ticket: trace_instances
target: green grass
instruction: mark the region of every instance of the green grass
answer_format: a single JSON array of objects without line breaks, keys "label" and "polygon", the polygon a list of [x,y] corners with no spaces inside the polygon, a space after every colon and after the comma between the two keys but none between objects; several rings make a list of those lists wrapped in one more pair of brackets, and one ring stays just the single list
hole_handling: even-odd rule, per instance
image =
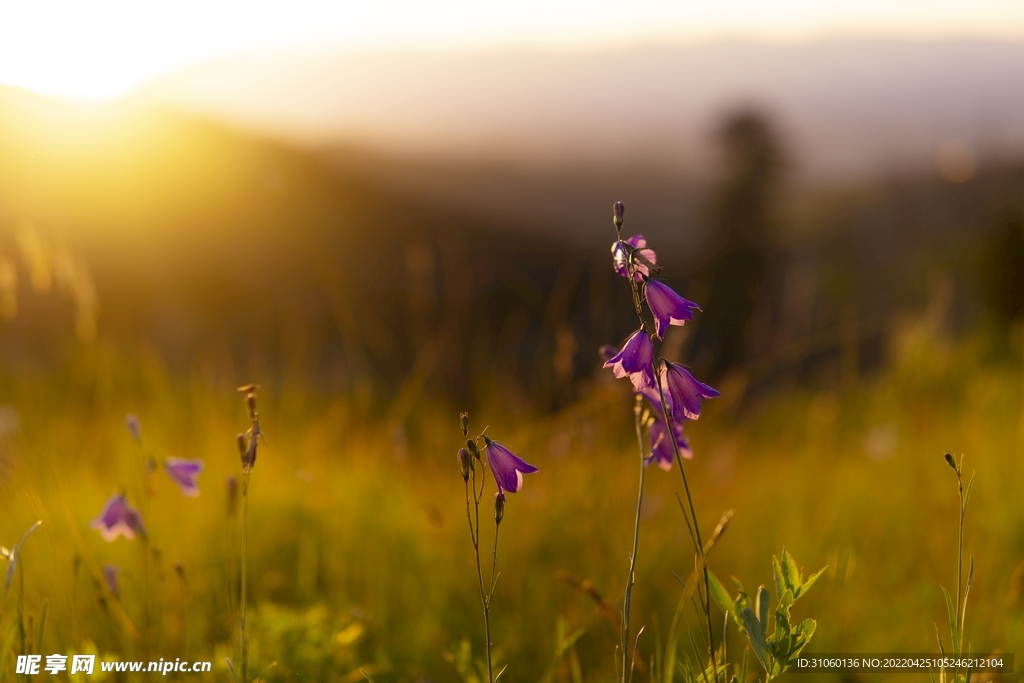
[{"label": "green grass", "polygon": [[[764,396],[738,418],[728,382],[688,431],[696,456],[688,470],[698,515],[707,534],[725,509],[737,511],[709,564],[723,581],[733,574],[749,589],[772,584],[771,558],[786,547],[810,572],[828,564],[827,572],[793,612],[796,620],[813,615],[819,624],[808,652],[937,652],[934,623],[947,628],[941,585],[955,585],[958,500],[943,452],[965,453],[965,471],[978,471],[966,522],[965,552],[976,560],[965,638],[977,651],[1014,650],[1024,642],[1024,368],[1018,357],[993,358],[979,338],[953,345],[934,338],[918,323],[900,332],[889,370],[841,391],[789,389]],[[238,659],[231,585],[237,582],[237,544],[226,509],[225,477],[241,473],[234,437],[249,425],[245,408],[233,385],[204,376],[172,377],[141,352],[115,353],[100,346],[80,350],[60,373],[0,377],[0,395],[20,416],[20,430],[0,438],[0,543],[10,548],[35,519],[44,522],[23,547],[26,616],[48,611],[41,654],[80,652],[89,647],[126,658],[214,659],[214,680],[229,680],[223,658]],[[272,680],[362,681],[361,668],[377,681],[458,680],[455,663],[483,655],[483,627],[456,452],[460,444],[458,408],[423,399],[401,422],[388,422],[388,408],[346,397],[310,395],[303,386],[262,384],[259,416],[268,439],[253,470],[250,506],[250,670]],[[553,416],[536,416],[498,395],[472,411],[473,423],[542,469],[508,500],[503,524],[492,626],[498,669],[509,663],[502,681],[611,681],[618,631],[590,598],[562,578],[587,580],[613,605],[625,582],[637,488],[630,397],[623,383],[599,381],[588,398]],[[692,568],[692,549],[674,495],[682,490],[677,472],[648,471],[633,606],[633,631],[646,624],[639,649],[647,662],[667,630],[681,590],[671,571],[684,575]],[[146,454],[204,459],[200,499],[185,499],[161,471],[152,498],[139,485],[140,456],[123,423],[128,411],[140,415]],[[106,543],[87,525],[118,486],[142,509],[157,556],[144,560],[140,541]],[[102,590],[101,567],[109,562],[122,568],[120,598]],[[14,626],[15,596],[9,595],[0,612],[0,644]],[[579,629],[585,633],[555,662],[557,640]],[[681,649],[698,622],[691,609],[681,630]],[[735,660],[743,645],[734,631],[728,644]],[[13,665],[0,672],[0,681],[14,680]],[[485,523],[482,547],[490,548],[490,526]]]}]

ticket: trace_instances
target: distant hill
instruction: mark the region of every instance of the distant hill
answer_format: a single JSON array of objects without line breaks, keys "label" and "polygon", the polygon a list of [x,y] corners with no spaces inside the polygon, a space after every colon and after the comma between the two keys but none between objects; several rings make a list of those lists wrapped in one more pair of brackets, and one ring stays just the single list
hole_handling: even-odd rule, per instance
[{"label": "distant hill", "polygon": [[[414,365],[435,390],[467,396],[473,376],[491,382],[506,376],[530,380],[536,360],[549,357],[553,328],[566,314],[590,253],[551,236],[542,244],[521,238],[500,216],[477,217],[451,206],[430,203],[379,182],[357,162],[339,168],[315,154],[233,132],[220,125],[158,109],[123,104],[83,108],[0,87],[0,260],[15,264],[17,315],[0,321],[0,365],[11,371],[46,368],[66,357],[74,342],[75,307],[94,294],[98,302],[98,342],[122,349],[149,349],[178,371],[200,370],[225,385],[260,374],[277,387],[288,378],[345,392],[362,383],[389,393],[404,385]],[[547,295],[563,271],[572,274],[570,297],[544,319]],[[71,263],[84,281],[61,276]],[[606,311],[599,307],[594,324],[607,325]],[[506,358],[502,372],[492,370],[498,355]]]},{"label": "distant hill", "polygon": [[720,43],[563,52],[511,48],[457,52],[395,51],[252,55],[200,65],[152,83],[133,96],[137,101],[166,103],[305,144],[341,143],[406,155],[535,164],[541,162],[655,163],[700,175],[714,164],[708,138],[723,113],[739,105],[755,104],[773,114],[787,134],[798,172],[808,176],[869,175],[883,169],[930,167],[942,142],[963,138],[980,157],[1008,159],[1024,149],[1024,42],[855,40],[834,40],[795,44]]},{"label": "distant hill", "polygon": [[[82,347],[158,361],[182,376],[197,376],[226,388],[255,379],[269,386],[342,393],[367,389],[383,398],[445,395],[463,401],[495,395],[518,406],[550,407],[576,396],[596,370],[598,345],[620,341],[633,327],[627,290],[609,268],[610,202],[627,201],[627,231],[644,233],[655,243],[669,283],[697,301],[705,301],[708,264],[714,263],[716,239],[708,230],[713,179],[652,162],[533,164],[433,159],[341,146],[301,148],[137,101],[84,108],[0,87],[0,373],[48,372],[65,366]],[[985,163],[973,178],[959,184],[945,181],[933,170],[891,173],[819,186],[795,183],[779,198],[779,267],[787,286],[781,309],[790,327],[785,345],[764,341],[759,367],[818,377],[802,361],[811,352],[833,365],[836,331],[850,311],[866,320],[876,363],[883,359],[887,321],[900,310],[921,310],[937,281],[955,283],[957,325],[974,325],[978,310],[977,256],[1002,215],[1024,209],[1024,164]]]}]

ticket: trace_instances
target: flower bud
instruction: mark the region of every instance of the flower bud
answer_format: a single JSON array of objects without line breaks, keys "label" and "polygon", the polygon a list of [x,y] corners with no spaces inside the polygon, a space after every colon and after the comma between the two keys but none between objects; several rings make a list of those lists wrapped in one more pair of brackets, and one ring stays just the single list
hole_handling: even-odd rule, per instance
[{"label": "flower bud", "polygon": [[474,440],[467,439],[466,446],[470,452],[475,458],[479,459],[480,457],[479,449],[477,447]]},{"label": "flower bud", "polygon": [[236,443],[239,453],[240,457],[244,460],[247,449],[247,443],[246,436],[243,432],[236,435]]},{"label": "flower bud", "polygon": [[470,470],[472,467],[472,457],[467,449],[461,448],[458,452],[458,461],[460,466],[460,470],[464,481],[468,481]]},{"label": "flower bud", "polygon": [[947,463],[951,467],[955,470],[958,470],[954,459],[952,455],[947,452],[944,456]]},{"label": "flower bud", "polygon": [[468,436],[468,432],[469,422],[468,413],[462,412],[460,415],[461,427],[464,437]]},{"label": "flower bud", "polygon": [[618,201],[613,204],[613,222],[617,230],[621,228],[623,224],[624,210],[624,205],[622,201]]},{"label": "flower bud", "polygon": [[505,502],[505,497],[503,492],[499,491],[494,495],[494,513],[496,526],[500,524],[504,516]]},{"label": "flower bud", "polygon": [[251,392],[245,396],[245,401],[251,420],[255,414],[257,403],[257,398],[255,393]]}]

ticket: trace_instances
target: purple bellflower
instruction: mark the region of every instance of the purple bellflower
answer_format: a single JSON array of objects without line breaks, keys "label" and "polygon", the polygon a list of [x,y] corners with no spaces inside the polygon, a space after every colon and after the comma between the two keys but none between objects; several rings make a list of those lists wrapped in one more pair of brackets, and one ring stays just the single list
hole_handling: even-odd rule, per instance
[{"label": "purple bellflower", "polygon": [[524,474],[537,472],[538,468],[525,462],[502,445],[484,436],[486,458],[500,490],[512,493],[518,492],[522,487]]},{"label": "purple bellflower", "polygon": [[650,266],[657,264],[657,257],[655,251],[646,247],[647,243],[643,235],[634,235],[620,242],[616,241],[611,248],[614,269],[617,274],[623,277],[628,277],[629,263],[629,256],[635,251],[639,252],[633,259],[633,264],[636,280],[640,281],[643,277],[650,277]]},{"label": "purple bellflower", "polygon": [[699,305],[682,297],[662,282],[655,280],[648,280],[645,284],[645,296],[651,312],[655,320],[655,329],[656,335],[659,339],[663,338],[665,332],[670,325],[682,326],[685,322],[693,318],[692,309],[700,310]]},{"label": "purple bellflower", "polygon": [[[675,458],[674,451],[671,440],[671,436],[666,429],[664,419],[658,416],[648,429],[651,451],[647,459],[647,464],[657,463],[664,471],[669,471]],[[687,438],[683,433],[682,423],[673,422],[676,440],[681,456],[686,459],[693,459],[693,454]]]},{"label": "purple bellflower", "polygon": [[630,336],[617,354],[605,362],[604,367],[611,368],[616,378],[622,378],[629,377],[635,389],[639,391],[646,387],[654,387],[654,377],[652,368],[653,348],[650,337],[646,331],[642,329]]},{"label": "purple bellflower", "polygon": [[666,392],[671,398],[671,410],[673,421],[680,422],[685,419],[695,420],[699,418],[700,408],[700,399],[705,398],[715,398],[721,396],[718,391],[694,378],[683,366],[672,363],[666,363],[662,369],[660,378],[663,387],[667,388]]},{"label": "purple bellflower", "polygon": [[166,471],[171,478],[179,487],[184,495],[188,497],[199,497],[199,490],[196,480],[204,466],[202,460],[189,460],[171,457],[164,460],[164,466]]},{"label": "purple bellflower", "polygon": [[97,529],[107,542],[113,542],[119,535],[123,535],[131,541],[137,533],[145,539],[146,531],[138,510],[130,505],[122,493],[114,493],[108,500],[99,516],[90,522],[91,527]]}]

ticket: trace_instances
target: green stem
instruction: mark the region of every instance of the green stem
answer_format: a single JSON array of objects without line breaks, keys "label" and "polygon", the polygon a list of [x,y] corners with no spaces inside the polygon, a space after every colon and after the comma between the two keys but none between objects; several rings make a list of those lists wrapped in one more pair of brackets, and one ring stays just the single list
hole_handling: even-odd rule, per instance
[{"label": "green stem", "polygon": [[[473,502],[475,513],[475,523],[470,515],[469,500],[469,485],[467,481],[467,518],[469,522],[478,576],[478,583],[483,611],[485,627],[485,646],[488,674],[488,683],[494,683],[493,673],[489,619],[489,605],[490,601],[485,589],[482,576],[482,568],[479,549],[480,532],[479,511],[480,502],[485,482],[486,473],[482,472],[479,493],[476,487],[476,470],[474,466],[472,473]],[[481,459],[477,464],[482,467],[483,463]],[[497,539],[495,537],[495,557]]]},{"label": "green stem", "polygon": [[713,636],[713,630],[710,605],[710,597],[709,574],[698,522],[690,490],[673,424],[665,400],[664,391],[656,365],[656,361],[652,361],[652,368],[658,387],[663,417],[665,421],[666,430],[669,434],[674,454],[682,480],[692,522],[695,546],[703,567],[703,571],[705,588],[704,593],[707,597],[703,602],[708,632],[708,645],[713,672],[717,681],[717,667]]},{"label": "green stem", "polygon": [[635,521],[632,554],[631,552],[629,571],[624,596],[621,635],[622,663],[622,683],[626,683],[630,659],[629,634],[630,624],[631,591],[633,586],[639,538],[639,534],[646,466],[642,435],[641,414],[641,405],[638,401],[634,408],[635,422],[635,428],[640,456],[640,476]]},{"label": "green stem", "polygon": [[248,525],[248,501],[250,470],[247,466],[243,471],[242,480],[242,514],[241,521],[242,529],[240,567],[240,659],[241,683],[248,683],[247,673],[248,669],[248,643],[246,630],[247,626],[247,547]]}]

